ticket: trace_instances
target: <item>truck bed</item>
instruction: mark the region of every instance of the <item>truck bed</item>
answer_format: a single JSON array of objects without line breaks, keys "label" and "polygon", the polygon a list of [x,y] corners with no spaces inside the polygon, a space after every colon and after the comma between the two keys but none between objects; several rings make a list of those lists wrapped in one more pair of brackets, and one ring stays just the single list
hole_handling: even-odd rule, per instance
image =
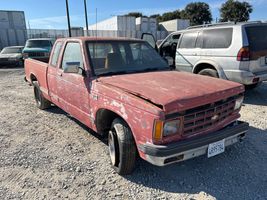
[{"label": "truck bed", "polygon": [[25,72],[26,76],[25,78],[27,82],[31,85],[32,85],[33,81],[39,80],[38,81],[39,85],[42,92],[47,96],[48,96],[47,76],[48,64],[44,62],[38,60],[32,59],[26,59],[25,62]]}]

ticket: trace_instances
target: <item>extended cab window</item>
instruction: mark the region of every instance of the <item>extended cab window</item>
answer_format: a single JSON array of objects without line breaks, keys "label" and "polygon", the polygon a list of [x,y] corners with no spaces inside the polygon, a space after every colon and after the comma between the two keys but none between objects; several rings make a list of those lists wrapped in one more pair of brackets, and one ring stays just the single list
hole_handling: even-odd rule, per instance
[{"label": "extended cab window", "polygon": [[198,32],[187,32],[183,34],[179,48],[195,48],[196,41],[197,35],[198,37]]},{"label": "extended cab window", "polygon": [[203,33],[203,47],[204,49],[211,48],[227,48],[231,46],[232,40],[233,29],[231,28],[222,28],[222,29],[204,30]]},{"label": "extended cab window", "polygon": [[66,69],[67,63],[72,62],[76,62],[80,64],[80,67],[84,68],[83,67],[83,59],[82,55],[81,48],[80,44],[77,42],[71,42],[67,43],[64,53],[62,64],[62,68],[64,69],[65,67]]},{"label": "extended cab window", "polygon": [[52,61],[51,60],[51,65],[55,67],[57,66],[59,56],[62,45],[62,42],[57,42],[55,46],[55,48],[53,54],[51,55]]}]

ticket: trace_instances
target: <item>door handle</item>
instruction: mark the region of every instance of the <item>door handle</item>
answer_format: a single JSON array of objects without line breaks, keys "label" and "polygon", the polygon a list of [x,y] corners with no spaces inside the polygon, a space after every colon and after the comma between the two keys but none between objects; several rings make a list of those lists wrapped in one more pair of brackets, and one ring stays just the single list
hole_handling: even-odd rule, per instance
[{"label": "door handle", "polygon": [[59,72],[57,73],[59,77],[60,75],[62,78],[63,73]]}]

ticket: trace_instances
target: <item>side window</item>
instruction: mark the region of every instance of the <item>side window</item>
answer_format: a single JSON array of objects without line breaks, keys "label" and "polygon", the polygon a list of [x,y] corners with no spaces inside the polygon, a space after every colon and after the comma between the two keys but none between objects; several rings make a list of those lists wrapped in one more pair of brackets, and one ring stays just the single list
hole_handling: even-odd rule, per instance
[{"label": "side window", "polygon": [[57,42],[55,46],[53,54],[51,56],[52,59],[51,64],[53,67],[56,67],[58,63],[58,60],[60,52],[62,46],[62,42]]},{"label": "side window", "polygon": [[179,48],[195,48],[196,40],[198,33],[199,32],[186,32],[188,33],[184,33],[182,38],[181,41]]},{"label": "side window", "polygon": [[219,48],[227,48],[231,46],[232,40],[233,29],[231,28],[223,28],[223,29],[205,30],[203,32],[203,48],[212,48],[210,49]]},{"label": "side window", "polygon": [[66,46],[63,57],[62,66],[63,70],[65,68],[67,63],[70,62],[79,62],[81,68],[85,68],[83,66],[83,58],[82,56],[80,44],[77,42],[68,42]]}]

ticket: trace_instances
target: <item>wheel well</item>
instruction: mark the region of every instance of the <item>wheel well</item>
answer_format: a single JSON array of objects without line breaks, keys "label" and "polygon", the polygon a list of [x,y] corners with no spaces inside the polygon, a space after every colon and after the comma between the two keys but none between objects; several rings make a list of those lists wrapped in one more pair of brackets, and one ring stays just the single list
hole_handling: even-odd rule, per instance
[{"label": "wheel well", "polygon": [[198,74],[201,70],[206,69],[213,69],[217,71],[217,70],[213,65],[206,63],[202,63],[198,65],[197,65],[194,70],[193,73]]},{"label": "wheel well", "polygon": [[111,111],[107,109],[101,109],[97,111],[96,118],[96,122],[97,132],[102,135],[105,136],[107,136],[109,130],[110,130],[112,123],[114,119],[119,118],[123,120],[122,117],[112,111]]},{"label": "wheel well", "polygon": [[31,83],[35,81],[37,81],[37,79],[32,73],[30,76]]}]

